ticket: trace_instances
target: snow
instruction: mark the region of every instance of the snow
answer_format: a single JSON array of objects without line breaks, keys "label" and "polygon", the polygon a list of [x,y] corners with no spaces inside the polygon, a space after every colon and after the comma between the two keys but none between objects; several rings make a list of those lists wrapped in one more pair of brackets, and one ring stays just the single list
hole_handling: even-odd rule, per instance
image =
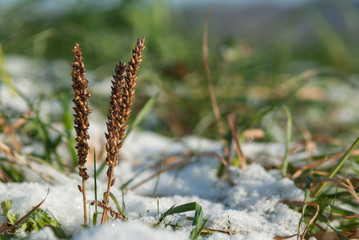
[{"label": "snow", "polygon": [[[140,132],[134,131],[127,137],[120,154],[120,163],[115,169],[116,182],[111,191],[121,203],[122,198],[121,185],[137,174],[126,190],[124,197],[129,220],[125,222],[119,220],[111,221],[103,226],[90,226],[90,230],[84,230],[81,225],[83,224],[82,196],[77,187],[81,182],[80,176],[73,174],[64,174],[51,166],[30,161],[32,167],[51,179],[51,184],[28,168],[24,168],[27,182],[21,183],[0,183],[0,202],[11,198],[13,205],[10,211],[15,214],[24,215],[45,198],[41,208],[50,212],[61,225],[67,235],[77,240],[98,239],[169,239],[173,240],[188,239],[193,228],[192,223],[187,217],[194,217],[194,211],[167,216],[165,222],[182,226],[174,231],[162,222],[158,228],[150,227],[157,222],[161,214],[174,205],[179,205],[195,201],[203,207],[204,217],[207,221],[205,228],[218,230],[207,239],[257,239],[273,239],[274,235],[285,236],[297,233],[300,214],[281,202],[282,200],[303,201],[305,195],[291,180],[282,178],[278,170],[265,170],[263,166],[257,163],[249,164],[245,172],[235,167],[230,167],[228,179],[220,180],[216,175],[220,160],[207,152],[221,152],[221,142],[191,136],[179,139],[170,139],[151,132]],[[265,162],[280,163],[284,150],[284,145],[275,143],[267,144],[250,143],[242,145],[245,155],[262,162],[261,158],[265,156]],[[179,160],[186,158],[188,151],[196,152],[195,156],[182,166],[163,173],[132,190],[130,189],[159,170],[161,165],[155,165],[169,155],[179,154]],[[104,146],[104,135],[106,118],[95,113],[90,118],[91,152],[95,147],[97,154]],[[3,84],[1,88],[2,107],[9,107],[26,112],[27,106]],[[33,84],[26,73],[19,72],[13,76],[15,85],[33,100],[39,92],[32,92]],[[45,228],[39,232],[30,234],[30,239],[57,239],[50,228]],[[106,170],[97,177],[98,199],[106,190]],[[91,176],[86,183],[87,200],[94,200],[94,180]],[[55,111],[53,102],[47,102],[41,115],[45,117]],[[88,173],[93,176],[92,162],[88,164]],[[94,212],[94,206],[89,206],[90,218]],[[0,224],[7,220],[0,213]],[[31,146],[27,146],[26,152],[32,152]],[[27,66],[24,71],[32,71],[31,67]],[[111,208],[116,209],[115,205],[110,201]],[[24,63],[14,62],[16,66]],[[158,185],[153,197],[157,181]],[[104,160],[101,156],[97,160]],[[228,231],[234,234],[229,236]],[[164,163],[162,168],[168,166]],[[63,154],[64,159],[68,156]]]},{"label": "snow", "polygon": [[130,239],[147,240],[165,240],[169,239],[176,240],[186,239],[187,236],[182,232],[175,232],[168,230],[164,229],[160,231],[154,229],[144,225],[138,224],[134,222],[128,222],[124,223],[118,223],[108,224],[102,227],[98,227],[82,233],[75,237],[74,240],[79,240],[86,239],[90,240],[103,239],[112,239],[125,240]]},{"label": "snow", "polygon": [[[190,212],[167,217],[166,221],[184,226],[175,231],[163,226],[157,229],[149,227],[158,221],[158,212],[163,213],[172,206],[183,204],[195,201],[203,207],[204,218],[208,220],[206,227],[224,232],[228,230],[237,234],[230,236],[224,233],[216,233],[208,239],[271,239],[276,235],[284,236],[296,233],[300,216],[301,215],[280,202],[284,200],[303,200],[303,192],[295,187],[294,183],[288,179],[282,179],[278,170],[266,171],[260,164],[250,164],[245,172],[235,167],[230,167],[230,183],[218,180],[215,169],[219,162],[215,157],[199,157],[199,161],[192,160],[192,164],[186,166],[180,171],[175,170],[161,174],[155,196],[159,196],[159,209],[157,209],[157,200],[151,196],[154,190],[157,178],[152,179],[133,191],[128,191],[125,195],[125,200],[129,221],[125,223],[118,220],[101,227],[96,227],[89,230],[82,230],[83,215],[82,208],[82,196],[76,187],[82,180],[76,175],[66,176],[58,172],[49,166],[33,164],[33,166],[54,177],[54,185],[50,185],[40,178],[33,177],[29,183],[0,183],[0,201],[10,198],[13,202],[12,213],[23,215],[44,198],[49,187],[50,192],[41,208],[48,210],[62,226],[66,234],[73,236],[77,240],[90,239],[188,239],[192,229],[191,222],[185,217],[193,217],[194,213]],[[112,190],[114,195],[121,201],[120,183],[127,180],[138,171],[138,166],[132,166],[131,163],[157,153],[182,151],[188,147],[206,150],[218,147],[220,143],[192,137],[182,139],[182,143],[147,132],[134,132],[126,141],[123,151],[131,152],[137,159],[123,159],[114,171],[118,179]],[[54,239],[48,228],[31,237],[38,239]],[[87,197],[90,201],[94,199],[94,192],[93,179],[87,180]],[[145,169],[130,186],[135,184],[154,172],[152,169]],[[104,176],[101,176],[102,181],[98,181],[98,190],[100,194],[105,191],[106,184]],[[90,206],[90,211],[94,213],[94,208]]]}]

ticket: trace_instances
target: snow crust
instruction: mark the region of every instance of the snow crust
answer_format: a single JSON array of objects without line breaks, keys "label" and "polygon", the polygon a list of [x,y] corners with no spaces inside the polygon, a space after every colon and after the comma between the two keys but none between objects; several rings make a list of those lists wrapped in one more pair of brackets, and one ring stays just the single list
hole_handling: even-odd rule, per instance
[{"label": "snow crust", "polygon": [[[219,181],[216,175],[216,168],[220,162],[217,158],[205,156],[192,160],[190,164],[182,168],[161,174],[155,196],[160,196],[158,209],[156,198],[151,197],[155,188],[157,177],[151,180],[132,191],[128,191],[125,195],[125,200],[129,221],[125,223],[118,220],[101,227],[96,227],[90,230],[82,230],[83,217],[82,208],[82,196],[76,187],[81,181],[79,177],[75,175],[66,176],[50,167],[42,165],[33,165],[38,169],[52,176],[54,184],[50,185],[35,174],[30,181],[25,183],[0,183],[0,201],[10,198],[13,202],[12,213],[23,215],[34,206],[45,198],[48,188],[50,192],[45,202],[41,207],[49,211],[62,226],[66,233],[78,240],[97,239],[188,239],[192,228],[192,223],[186,217],[193,217],[194,212],[173,215],[166,218],[167,223],[177,224],[183,227],[175,231],[163,225],[156,229],[149,226],[158,221],[158,212],[163,213],[172,206],[183,204],[195,201],[203,207],[204,218],[208,220],[206,227],[220,231],[212,235],[208,239],[272,239],[276,235],[284,236],[296,233],[300,215],[281,202],[281,200],[303,200],[303,192],[295,187],[294,183],[288,179],[282,179],[279,170],[266,171],[260,164],[250,164],[246,171],[233,167],[229,168],[230,177],[229,181]],[[122,195],[119,186],[137,173],[139,169],[144,167],[146,159],[154,154],[181,152],[189,147],[203,151],[218,149],[221,145],[217,142],[192,137],[181,139],[181,141],[165,138],[149,132],[138,132],[132,134],[126,141],[123,151],[131,154],[132,158],[122,159],[116,169],[115,174],[118,179],[111,192],[120,200]],[[32,234],[31,239],[56,239],[49,228],[40,232]],[[130,187],[141,181],[159,169],[146,168],[129,186]],[[93,178],[87,181],[87,197],[90,201],[94,199],[94,189]],[[104,173],[98,179],[98,190],[100,194],[105,191],[106,184]],[[133,165],[134,162],[143,162],[140,166]],[[233,235],[225,234],[229,231],[237,234]],[[90,211],[94,213],[94,208],[90,206]]]}]

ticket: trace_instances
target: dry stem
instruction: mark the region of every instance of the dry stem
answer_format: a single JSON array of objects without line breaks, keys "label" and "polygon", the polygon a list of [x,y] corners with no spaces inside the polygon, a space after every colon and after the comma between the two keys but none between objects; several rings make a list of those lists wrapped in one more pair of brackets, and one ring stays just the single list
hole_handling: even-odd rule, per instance
[{"label": "dry stem", "polygon": [[80,191],[83,195],[84,215],[84,224],[87,224],[86,192],[85,191],[85,182],[89,177],[86,171],[85,165],[88,152],[89,148],[87,141],[90,137],[87,131],[88,131],[89,125],[88,116],[91,112],[88,105],[88,98],[90,97],[90,93],[87,92],[88,80],[84,77],[85,73],[85,67],[83,61],[82,53],[79,44],[75,44],[73,51],[74,56],[75,60],[72,65],[72,74],[73,88],[75,93],[75,97],[73,101],[75,105],[74,110],[75,111],[74,118],[74,126],[76,133],[76,138],[77,144],[76,148],[77,152],[79,169],[79,174],[82,178],[82,187],[78,186]]},{"label": "dry stem", "polygon": [[108,208],[110,189],[115,182],[115,178],[113,178],[114,168],[118,163],[118,153],[123,144],[123,140],[126,134],[127,125],[125,124],[129,117],[131,111],[130,106],[131,108],[137,77],[137,73],[139,69],[139,65],[142,60],[142,52],[145,48],[144,43],[145,39],[143,37],[142,39],[138,39],[130,61],[126,70],[126,64],[121,62],[116,67],[112,83],[112,88],[107,126],[108,133],[106,135],[107,142],[106,147],[107,154],[106,161],[108,168],[107,174],[108,178],[108,182],[107,191],[104,200],[105,207],[103,213],[101,221],[102,224],[108,222]]},{"label": "dry stem", "polygon": [[103,201],[89,201],[90,205],[95,205],[99,207],[107,210],[110,214],[112,218],[117,219],[125,220],[126,219],[125,216],[124,216],[118,212],[114,210],[110,207],[106,205],[105,205]]},{"label": "dry stem", "polygon": [[226,160],[227,160],[228,164],[230,163],[230,153],[228,143],[225,137],[225,133],[222,120],[221,119],[220,111],[219,108],[215,94],[213,83],[212,84],[210,69],[208,61],[208,23],[211,9],[209,9],[204,23],[203,32],[203,62],[207,80],[208,82],[208,88],[209,90],[212,107],[216,120],[219,132],[223,146],[224,155]]}]

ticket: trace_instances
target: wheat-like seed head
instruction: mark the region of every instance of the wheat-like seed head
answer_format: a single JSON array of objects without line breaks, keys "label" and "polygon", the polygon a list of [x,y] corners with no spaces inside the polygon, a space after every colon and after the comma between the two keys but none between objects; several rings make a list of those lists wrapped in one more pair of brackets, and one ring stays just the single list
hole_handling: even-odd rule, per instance
[{"label": "wheat-like seed head", "polygon": [[[133,50],[131,59],[126,69],[126,64],[121,62],[116,66],[115,73],[113,77],[109,112],[107,126],[108,133],[105,134],[107,141],[106,148],[107,154],[106,159],[106,163],[108,166],[107,174],[108,178],[108,183],[106,195],[103,202],[106,207],[108,206],[110,190],[111,186],[114,184],[115,178],[113,178],[114,168],[118,163],[118,153],[123,144],[126,133],[125,132],[127,128],[126,122],[128,119],[131,111],[130,106],[131,108],[134,92],[134,88],[136,84],[137,77],[136,75],[139,69],[139,65],[142,60],[142,52],[144,49],[144,38],[142,39],[138,39],[134,50]],[[108,222],[108,213],[109,209],[105,208],[104,209],[101,221],[102,224]]]},{"label": "wheat-like seed head", "polygon": [[106,159],[106,163],[109,168],[108,172],[110,172],[112,168],[118,164],[118,160],[117,156],[120,149],[123,143],[122,141],[125,136],[125,131],[127,127],[125,124],[126,119],[123,116],[127,110],[123,102],[123,89],[125,84],[126,64],[121,62],[116,66],[115,73],[113,76],[111,91],[110,106],[108,119],[107,126],[108,133],[105,135],[107,140],[106,147],[107,155]]},{"label": "wheat-like seed head", "polygon": [[[142,61],[142,53],[145,47],[144,45],[145,39],[145,38],[140,39],[139,37],[135,47],[135,48],[132,52],[131,60],[128,63],[128,67],[126,71],[126,83],[123,94],[125,103],[128,108],[130,108],[132,104],[133,96],[135,91],[134,89],[136,85],[137,75],[139,69],[139,65]],[[128,115],[131,114],[129,110]]]},{"label": "wheat-like seed head", "polygon": [[121,62],[116,67],[114,76],[113,74],[112,89],[110,103],[110,107],[107,125],[108,132],[106,135],[107,142],[106,147],[107,152],[106,163],[109,167],[107,173],[108,177],[111,178],[111,173],[113,169],[118,163],[118,153],[123,144],[123,140],[126,134],[127,125],[125,124],[129,117],[131,111],[131,107],[137,78],[137,73],[139,69],[139,65],[142,60],[142,52],[145,48],[144,43],[145,39],[143,38],[138,40],[132,54],[131,60],[126,69],[126,64]]},{"label": "wheat-like seed head", "polygon": [[85,165],[88,152],[89,148],[87,141],[90,137],[88,133],[89,123],[88,119],[88,115],[92,112],[89,108],[88,103],[88,99],[91,94],[87,92],[88,80],[84,77],[85,73],[85,67],[82,61],[82,53],[79,44],[74,45],[73,53],[75,58],[75,60],[72,65],[72,74],[73,88],[75,93],[75,97],[73,101],[75,105],[73,109],[75,110],[74,119],[74,126],[76,133],[76,139],[77,143],[76,147],[77,151],[79,170],[79,175],[86,181],[89,177],[84,166]]}]

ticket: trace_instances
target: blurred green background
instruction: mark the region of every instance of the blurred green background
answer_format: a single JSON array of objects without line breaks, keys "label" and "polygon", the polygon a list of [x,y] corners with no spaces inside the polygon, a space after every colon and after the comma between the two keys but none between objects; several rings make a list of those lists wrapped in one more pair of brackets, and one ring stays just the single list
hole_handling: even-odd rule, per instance
[{"label": "blurred green background", "polygon": [[[237,113],[239,129],[262,128],[266,133],[265,141],[285,140],[285,111],[273,111],[259,121],[255,121],[256,117],[274,105],[283,104],[289,107],[294,119],[294,138],[299,141],[302,137],[301,131],[305,127],[315,136],[338,138],[350,144],[359,133],[357,125],[359,114],[358,108],[359,32],[358,1],[296,1],[290,4],[282,1],[258,1],[254,2],[216,1],[212,4],[212,11],[209,22],[209,61],[216,93],[223,121],[230,112]],[[108,95],[96,89],[100,83],[110,81],[115,65],[119,60],[127,62],[138,37],[146,36],[146,47],[137,85],[132,120],[151,97],[158,95],[156,105],[141,124],[140,128],[171,136],[182,136],[191,134],[218,139],[218,133],[210,101],[202,60],[202,34],[205,17],[210,4],[205,1],[156,1],[134,0],[112,1],[68,1],[34,0],[11,1],[1,0],[0,5],[0,42],[2,63],[6,65],[8,56],[20,56],[34,62],[42,60],[42,67],[47,73],[45,79],[53,84],[54,92],[68,94],[69,108],[72,94],[71,81],[72,48],[76,42],[82,46],[85,64],[92,94],[91,107],[107,115]],[[68,63],[60,73],[54,69],[59,59]],[[225,123],[226,130],[229,134],[229,126]],[[3,81],[5,76],[3,71],[1,75]],[[34,78],[35,86],[38,79]]]}]

